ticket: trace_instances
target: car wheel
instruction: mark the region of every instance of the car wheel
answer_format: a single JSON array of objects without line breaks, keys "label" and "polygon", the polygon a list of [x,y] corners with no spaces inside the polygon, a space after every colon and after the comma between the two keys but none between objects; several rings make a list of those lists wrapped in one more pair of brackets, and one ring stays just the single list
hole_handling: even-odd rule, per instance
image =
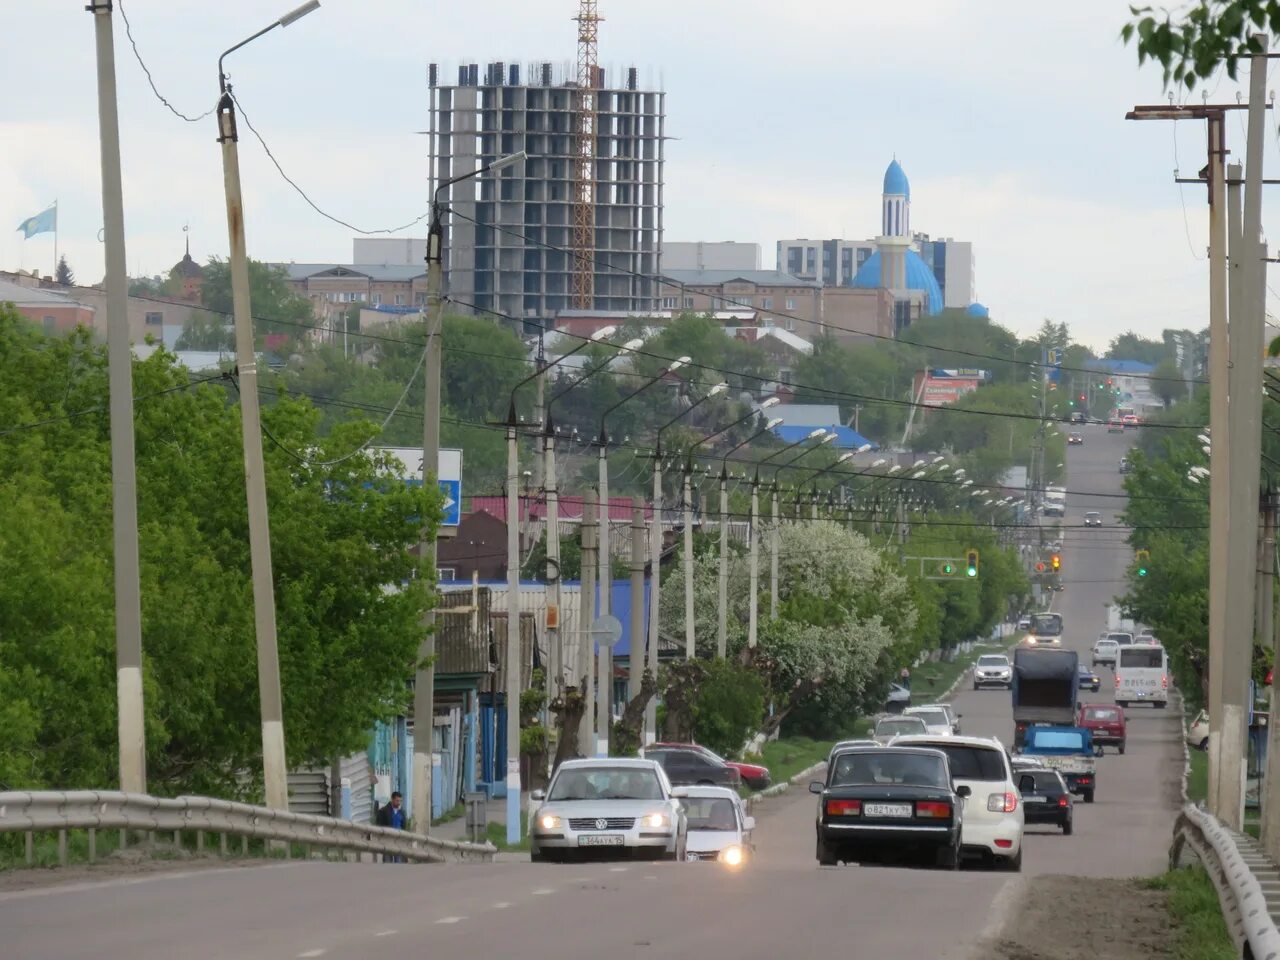
[{"label": "car wheel", "polygon": [[1156,709],[1165,709],[1167,704],[1162,701],[1157,701],[1154,705]]},{"label": "car wheel", "polygon": [[837,857],[827,849],[825,842],[819,837],[817,841],[816,857],[820,866],[837,866]]},{"label": "car wheel", "polygon": [[1203,751],[1207,751],[1209,748],[1209,739],[1206,735],[1199,743],[1198,748]]},{"label": "car wheel", "polygon": [[947,847],[937,851],[936,862],[936,866],[938,869],[955,871],[959,869],[959,851],[958,847]]},{"label": "car wheel", "polygon": [[977,692],[980,688],[979,684],[975,681],[973,684],[973,690]]},{"label": "car wheel", "polygon": [[1094,801],[1094,790],[1091,789],[1083,793],[1084,802],[1091,805]]},{"label": "car wheel", "polygon": [[1004,870],[1010,872],[1021,872],[1022,866],[1022,850],[1020,846],[1017,855],[1012,858],[1005,861],[1003,865]]},{"label": "car wheel", "polygon": [[1125,745],[1123,742],[1118,745],[1118,753],[1123,756],[1125,752]]},{"label": "car wheel", "polygon": [[1119,708],[1124,709],[1129,706],[1129,701],[1121,701],[1117,700],[1116,704]]},{"label": "car wheel", "polygon": [[1073,831],[1073,821],[1069,816],[1062,825],[1062,831],[1063,835],[1072,835]]}]

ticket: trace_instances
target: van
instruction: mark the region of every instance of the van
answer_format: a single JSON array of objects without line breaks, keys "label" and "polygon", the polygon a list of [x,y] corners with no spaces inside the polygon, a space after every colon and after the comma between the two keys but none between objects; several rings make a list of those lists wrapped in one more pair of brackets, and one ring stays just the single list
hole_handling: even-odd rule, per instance
[{"label": "van", "polygon": [[1115,669],[1115,703],[1122,708],[1134,703],[1151,702],[1157,708],[1165,708],[1168,698],[1169,674],[1167,653],[1162,646],[1142,645],[1131,645],[1119,647]]}]

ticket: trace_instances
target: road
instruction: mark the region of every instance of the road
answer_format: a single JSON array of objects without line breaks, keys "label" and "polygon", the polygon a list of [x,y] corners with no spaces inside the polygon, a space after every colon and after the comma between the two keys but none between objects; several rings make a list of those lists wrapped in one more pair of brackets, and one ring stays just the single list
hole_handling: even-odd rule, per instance
[{"label": "road", "polygon": [[[814,862],[813,800],[806,792],[795,791],[763,805],[758,814],[758,859],[736,874],[711,864],[537,865],[517,862],[486,865],[408,866],[302,863],[242,869],[208,870],[0,895],[0,955],[27,960],[275,960],[316,957],[352,960],[371,956],[551,960],[700,957],[709,960],[837,953],[900,960],[962,960],[983,951],[979,944],[998,928],[1022,881],[1010,874],[984,870],[956,874],[889,868],[818,868]],[[1034,827],[1024,855],[1024,873],[1126,877],[1162,871],[1177,801],[1180,752],[1176,712],[1130,708],[1128,752],[1100,759],[1097,802],[1077,805],[1074,836]],[[1116,465],[1129,438],[1107,435],[1103,426],[1089,426],[1085,446],[1071,448],[1068,478],[1069,498],[1062,571],[1067,585],[1055,606],[1066,616],[1066,645],[1086,655],[1101,626],[1102,605],[1118,592],[1130,552],[1114,522],[1121,482]],[[964,689],[954,697],[965,733],[1012,737],[1008,693]],[[1104,511],[1102,529],[1080,529],[1085,509]]]}]

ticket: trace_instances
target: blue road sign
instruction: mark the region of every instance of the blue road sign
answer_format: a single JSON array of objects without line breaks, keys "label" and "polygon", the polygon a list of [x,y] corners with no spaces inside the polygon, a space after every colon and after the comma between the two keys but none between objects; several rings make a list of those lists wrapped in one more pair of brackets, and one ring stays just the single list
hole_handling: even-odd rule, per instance
[{"label": "blue road sign", "polygon": [[438,485],[441,492],[444,497],[442,526],[458,526],[460,522],[461,506],[461,484],[459,480],[439,480]]}]

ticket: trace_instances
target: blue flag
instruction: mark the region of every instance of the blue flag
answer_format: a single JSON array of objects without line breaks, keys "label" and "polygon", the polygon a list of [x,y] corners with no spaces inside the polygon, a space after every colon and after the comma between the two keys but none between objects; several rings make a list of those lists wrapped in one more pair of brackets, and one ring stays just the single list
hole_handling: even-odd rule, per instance
[{"label": "blue flag", "polygon": [[42,212],[23,221],[16,229],[24,233],[24,238],[29,238],[40,233],[56,232],[57,209],[55,204]]}]

